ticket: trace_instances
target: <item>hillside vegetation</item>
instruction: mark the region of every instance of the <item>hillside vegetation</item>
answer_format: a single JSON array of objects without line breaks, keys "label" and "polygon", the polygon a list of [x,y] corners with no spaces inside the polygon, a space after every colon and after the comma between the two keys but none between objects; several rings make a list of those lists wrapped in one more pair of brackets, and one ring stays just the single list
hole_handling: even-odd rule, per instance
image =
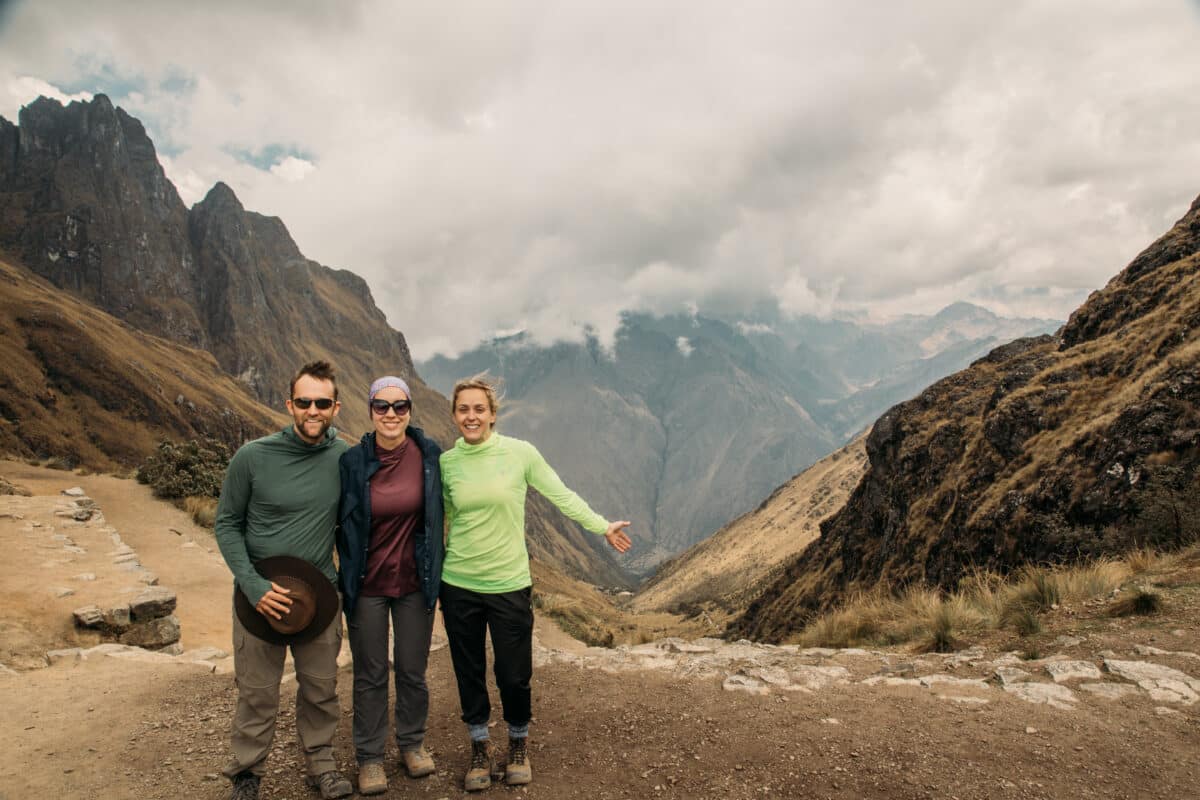
[{"label": "hillside vegetation", "polygon": [[1121,553],[1143,546],[1172,547],[1192,541],[1200,531],[1196,482],[1200,433],[1200,199],[1178,223],[1075,312],[1059,335],[1020,340],[1002,347],[881,416],[867,439],[868,471],[843,509],[822,525],[819,537],[731,627],[730,634],[775,641],[793,636],[814,615],[857,593],[925,585],[951,589],[974,568],[1006,573],[1028,563],[1062,563]]}]

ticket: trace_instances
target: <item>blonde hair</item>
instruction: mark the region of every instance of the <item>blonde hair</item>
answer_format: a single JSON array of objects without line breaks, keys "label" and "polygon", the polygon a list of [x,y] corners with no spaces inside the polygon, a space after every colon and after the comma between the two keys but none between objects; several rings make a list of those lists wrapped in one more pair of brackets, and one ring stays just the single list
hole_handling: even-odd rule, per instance
[{"label": "blonde hair", "polygon": [[451,411],[453,415],[457,402],[457,397],[464,390],[477,389],[483,391],[487,397],[491,412],[498,415],[500,404],[500,388],[501,382],[497,379],[492,379],[486,371],[461,380],[456,383],[452,393]]}]

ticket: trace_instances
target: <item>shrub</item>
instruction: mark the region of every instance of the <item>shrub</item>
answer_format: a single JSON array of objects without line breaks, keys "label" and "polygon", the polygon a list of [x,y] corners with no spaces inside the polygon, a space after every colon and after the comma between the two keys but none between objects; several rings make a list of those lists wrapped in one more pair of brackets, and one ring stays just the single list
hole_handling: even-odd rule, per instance
[{"label": "shrub", "polygon": [[137,478],[139,482],[150,485],[156,497],[176,499],[195,496],[217,498],[219,494],[230,455],[229,449],[220,442],[210,438],[202,441],[192,440],[182,443],[161,442],[157,449],[138,469]]}]

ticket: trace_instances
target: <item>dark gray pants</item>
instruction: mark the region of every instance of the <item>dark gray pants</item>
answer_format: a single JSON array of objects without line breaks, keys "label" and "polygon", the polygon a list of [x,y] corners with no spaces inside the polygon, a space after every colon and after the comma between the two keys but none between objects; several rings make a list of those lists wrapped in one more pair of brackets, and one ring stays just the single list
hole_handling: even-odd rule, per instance
[{"label": "dark gray pants", "polygon": [[427,609],[421,592],[417,591],[400,598],[360,596],[348,624],[349,638],[353,659],[353,738],[359,764],[383,760],[387,734],[388,664],[389,617],[394,641],[392,656],[395,679],[395,737],[401,751],[415,749],[423,743],[428,713],[428,691],[425,678],[434,618],[432,611]]}]

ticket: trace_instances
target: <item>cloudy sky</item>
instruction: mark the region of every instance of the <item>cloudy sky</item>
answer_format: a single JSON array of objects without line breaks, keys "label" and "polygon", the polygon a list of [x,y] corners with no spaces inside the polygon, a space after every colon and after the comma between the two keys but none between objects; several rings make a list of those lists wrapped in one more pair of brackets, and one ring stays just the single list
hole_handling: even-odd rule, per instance
[{"label": "cloudy sky", "polygon": [[15,121],[20,107],[42,93],[65,100],[103,92],[147,125],[167,173],[190,206],[220,179],[233,186],[246,208],[282,218],[308,257],[364,275],[391,323],[405,333],[416,357],[463,349],[495,331],[526,327],[544,339],[577,335],[583,326],[610,333],[619,309],[677,311],[689,305],[730,314],[767,304],[791,314],[932,312],[955,300],[972,300],[1006,315],[1063,317],[1184,212],[1200,191],[1200,6],[1196,0],[979,0],[715,2],[405,2],[0,1],[0,115]]}]

